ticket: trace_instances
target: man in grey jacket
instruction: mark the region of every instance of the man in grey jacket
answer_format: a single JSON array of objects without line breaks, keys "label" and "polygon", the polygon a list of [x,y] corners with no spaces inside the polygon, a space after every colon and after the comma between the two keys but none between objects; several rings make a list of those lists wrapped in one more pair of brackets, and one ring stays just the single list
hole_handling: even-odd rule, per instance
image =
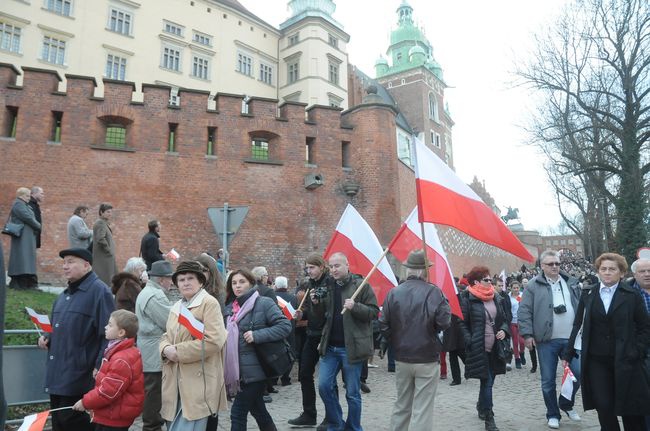
[{"label": "man in grey jacket", "polygon": [[84,223],[90,209],[86,206],[77,206],[75,209],[73,214],[69,220],[67,226],[67,233],[69,244],[71,248],[83,248],[88,249],[92,240],[93,231]]},{"label": "man in grey jacket", "polygon": [[[556,429],[560,426],[560,410],[564,411],[572,421],[580,421],[580,416],[573,409],[575,396],[580,383],[575,383],[572,398],[568,400],[561,396],[558,400],[556,389],[556,378],[558,359],[564,355],[573,326],[573,322],[580,297],[580,289],[577,279],[560,272],[560,257],[558,252],[549,250],[542,253],[540,260],[543,273],[529,281],[520,303],[518,312],[519,330],[528,349],[536,346],[540,368],[542,392],[547,411],[546,415],[549,428]],[[570,368],[579,382],[580,376],[580,364],[577,357],[571,361]]]},{"label": "man in grey jacket", "polygon": [[143,421],[143,431],[160,431],[164,421],[160,415],[160,411],[162,403],[161,398],[162,365],[159,350],[159,343],[162,335],[166,329],[166,325],[172,304],[168,300],[165,292],[170,290],[172,283],[173,268],[170,262],[162,260],[153,263],[149,274],[150,278],[146,285],[139,294],[136,301],[136,314],[139,322],[138,339],[138,346],[141,350],[145,383],[145,399],[142,417]]},{"label": "man in grey jacket", "polygon": [[451,317],[449,304],[440,288],[423,280],[426,269],[424,254],[420,249],[410,253],[405,264],[407,280],[389,292],[384,302],[380,322],[381,331],[393,349],[397,363],[395,379],[397,395],[390,424],[390,430],[397,431],[409,429],[418,430],[430,429],[434,421],[434,401],[440,374],[439,357],[442,345],[437,334],[450,326]]}]

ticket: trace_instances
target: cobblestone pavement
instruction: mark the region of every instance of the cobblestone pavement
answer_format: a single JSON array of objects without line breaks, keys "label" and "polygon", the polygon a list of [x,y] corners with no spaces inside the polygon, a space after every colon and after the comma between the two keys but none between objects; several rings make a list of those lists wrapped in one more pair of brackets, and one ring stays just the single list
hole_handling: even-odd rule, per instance
[{"label": "cobblestone pavement", "polygon": [[[500,431],[536,431],[549,430],[546,424],[545,410],[540,387],[540,377],[539,372],[531,374],[529,365],[520,370],[513,369],[504,376],[497,376],[493,390],[495,419]],[[439,381],[435,404],[435,419],[431,429],[437,431],[477,431],[484,430],[484,423],[477,418],[475,406],[479,389],[479,380],[464,380],[460,386],[449,386],[450,379]],[[394,374],[386,372],[386,360],[374,359],[379,368],[370,368],[368,382],[372,393],[362,395],[363,402],[362,425],[365,431],[378,431],[387,430],[395,395]],[[293,371],[292,385],[284,387],[278,386],[279,394],[273,394],[273,402],[266,405],[278,429],[284,431],[301,428],[291,428],[286,421],[297,416],[301,413],[301,397],[300,386],[296,376],[297,372],[295,367]],[[595,411],[583,412],[579,391],[576,402],[576,409],[582,418],[582,422],[572,422],[565,415],[561,421],[561,430],[570,431],[600,429]],[[230,430],[230,424],[228,412],[221,412],[219,430]],[[324,409],[317,395],[318,421],[322,420]],[[249,415],[248,430],[258,429],[253,418]],[[130,430],[141,431],[141,425],[139,420]],[[342,396],[344,415],[346,411],[346,403]],[[558,390],[561,375],[558,367]]]}]

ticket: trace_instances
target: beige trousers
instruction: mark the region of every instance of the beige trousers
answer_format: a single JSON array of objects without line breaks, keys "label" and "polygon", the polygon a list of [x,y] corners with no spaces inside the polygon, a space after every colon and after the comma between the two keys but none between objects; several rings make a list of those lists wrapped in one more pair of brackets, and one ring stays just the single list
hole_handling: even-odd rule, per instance
[{"label": "beige trousers", "polygon": [[434,422],[434,401],[440,374],[440,367],[438,362],[415,364],[396,361],[395,377],[397,396],[390,424],[390,431],[432,431]]}]

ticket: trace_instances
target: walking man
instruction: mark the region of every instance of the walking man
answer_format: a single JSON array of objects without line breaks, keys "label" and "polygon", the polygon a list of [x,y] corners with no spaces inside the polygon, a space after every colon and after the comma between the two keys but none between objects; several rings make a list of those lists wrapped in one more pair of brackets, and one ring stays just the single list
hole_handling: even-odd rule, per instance
[{"label": "walking man", "polygon": [[[546,415],[548,427],[554,429],[560,428],[560,410],[564,411],[571,420],[579,421],[580,417],[573,407],[579,383],[575,383],[571,400],[557,396],[556,385],[556,376],[558,359],[563,357],[567,348],[580,295],[578,280],[560,271],[560,257],[556,251],[549,250],[542,253],[540,261],[543,272],[528,282],[518,309],[519,330],[529,350],[536,347],[540,367],[542,392],[547,411]],[[576,378],[580,381],[580,364],[578,358],[573,358],[569,366]]]},{"label": "walking man", "polygon": [[426,268],[424,254],[420,249],[410,253],[405,264],[407,280],[389,292],[384,302],[380,322],[381,331],[393,349],[397,364],[395,378],[397,397],[390,423],[390,431],[429,431],[434,423],[434,401],[440,374],[439,356],[442,347],[437,334],[450,326],[451,317],[449,305],[440,288],[424,280]]},{"label": "walking man", "polygon": [[156,220],[152,220],[148,222],[148,232],[143,237],[141,241],[140,254],[147,266],[147,271],[151,270],[153,262],[164,260],[164,256],[160,249],[159,239],[160,237],[159,233],[161,228],[160,222]]}]

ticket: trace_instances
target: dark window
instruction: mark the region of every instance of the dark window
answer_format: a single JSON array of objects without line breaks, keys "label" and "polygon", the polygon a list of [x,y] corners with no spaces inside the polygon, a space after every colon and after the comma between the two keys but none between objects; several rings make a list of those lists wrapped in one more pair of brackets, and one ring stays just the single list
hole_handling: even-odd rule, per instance
[{"label": "dark window", "polygon": [[18,107],[7,106],[7,117],[5,121],[5,129],[4,136],[15,138],[16,136],[17,125],[18,111]]},{"label": "dark window", "polygon": [[252,143],[252,158],[259,160],[269,160],[269,144],[266,140],[258,138],[253,138]]},{"label": "dark window", "polygon": [[126,148],[126,129],[123,125],[115,124],[111,124],[106,127],[105,145],[109,147],[116,148]]},{"label": "dark window", "polygon": [[49,141],[56,142],[61,142],[61,129],[63,112],[56,111],[52,111],[53,124],[51,136]]},{"label": "dark window", "polygon": [[215,155],[216,137],[217,128],[215,127],[208,127],[207,147],[206,151],[206,155],[213,156]]},{"label": "dark window", "polygon": [[306,140],[306,163],[309,164],[315,164],[315,156],[314,152],[315,138],[311,137],[307,137]]},{"label": "dark window", "polygon": [[350,164],[350,142],[344,141],[342,143],[342,167],[347,168],[351,167]]},{"label": "dark window", "polygon": [[170,152],[176,152],[176,136],[178,124],[174,123],[169,123],[168,147],[167,151]]}]

